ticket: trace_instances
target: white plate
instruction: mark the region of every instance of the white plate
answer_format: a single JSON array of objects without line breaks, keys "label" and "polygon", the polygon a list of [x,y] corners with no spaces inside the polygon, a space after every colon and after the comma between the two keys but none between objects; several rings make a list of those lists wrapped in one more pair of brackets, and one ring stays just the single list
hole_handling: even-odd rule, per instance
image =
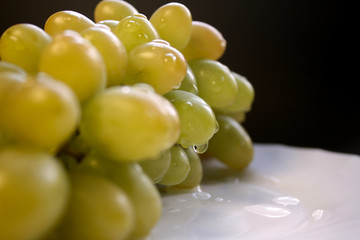
[{"label": "white plate", "polygon": [[299,148],[280,145],[262,144],[255,144],[255,159],[247,170],[242,173],[231,171],[217,161],[210,161],[205,167],[206,176],[200,188],[186,192],[168,193],[163,196],[163,215],[149,239],[154,240],[239,240],[271,239],[283,240],[337,240],[360,239],[360,156],[343,154],[316,149]]}]

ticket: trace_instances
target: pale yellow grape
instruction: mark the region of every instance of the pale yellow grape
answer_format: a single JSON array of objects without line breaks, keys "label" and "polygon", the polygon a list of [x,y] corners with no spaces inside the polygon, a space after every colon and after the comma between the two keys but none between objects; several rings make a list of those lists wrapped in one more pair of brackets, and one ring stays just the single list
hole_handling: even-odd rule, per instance
[{"label": "pale yellow grape", "polygon": [[46,74],[42,73],[35,76],[33,80],[29,80],[12,91],[3,102],[2,107],[0,121],[3,131],[20,143],[47,150],[58,147],[66,141],[74,132],[78,124],[80,117],[80,109],[79,104],[75,96],[69,87],[62,83],[55,80]]},{"label": "pale yellow grape", "polygon": [[144,239],[151,231],[160,219],[162,211],[162,203],[160,194],[150,178],[145,174],[137,163],[122,163],[111,161],[97,155],[90,155],[85,158],[82,164],[82,169],[100,174],[109,179],[119,186],[126,194],[130,200],[134,208],[135,214],[135,223],[134,228],[128,239]]},{"label": "pale yellow grape", "polygon": [[143,44],[133,49],[129,54],[129,66],[123,83],[130,85],[137,83],[147,83],[153,87],[157,93],[162,94],[166,93],[179,86],[186,75],[187,65],[184,57],[180,52],[163,41],[156,40]]},{"label": "pale yellow grape", "polygon": [[190,171],[190,165],[189,160],[187,155],[181,146],[177,145],[174,145],[170,150],[171,156],[171,160],[170,165],[167,171],[160,181],[159,180],[159,184],[165,185],[169,186],[178,184],[185,180],[188,175]]},{"label": "pale yellow grape", "polygon": [[49,35],[54,36],[57,34],[61,33],[65,30],[72,30],[78,32],[80,32],[87,28],[94,26],[94,22],[84,15],[78,12],[70,10],[63,10],[55,13],[50,16],[46,21],[44,27],[45,33],[46,31]]},{"label": "pale yellow grape", "polygon": [[87,40],[81,37],[81,35],[73,31],[68,30],[54,37],[52,42],[46,46],[41,57],[39,67],[40,71],[47,73],[56,79],[65,83],[74,91],[80,102],[83,102],[106,87],[106,67],[103,58],[97,49]]},{"label": "pale yellow grape", "polygon": [[179,135],[180,126],[178,114],[173,106],[165,98],[151,91],[145,91],[141,88],[125,86],[115,86],[107,89],[97,95],[93,98],[84,106],[81,124],[80,131],[84,138],[95,150],[108,158],[118,161],[137,161],[149,158],[157,157],[162,151],[167,149],[175,143]]},{"label": "pale yellow grape", "polygon": [[214,60],[218,60],[224,53],[226,48],[226,41],[221,33],[216,28],[209,24],[204,22],[198,21],[192,21],[192,27],[191,36],[189,41],[185,48],[182,51],[185,57],[188,61],[192,59],[205,58]]},{"label": "pale yellow grape", "polygon": [[120,40],[124,45],[129,53],[135,47],[140,45],[151,41],[155,39],[159,39],[160,38],[157,32],[145,15],[141,14],[135,14],[130,16],[129,16],[122,19],[117,26],[114,31],[114,33]]},{"label": "pale yellow grape", "polygon": [[35,240],[40,239],[51,230],[61,217],[67,204],[69,189],[69,185],[66,172],[55,158],[45,153],[18,147],[8,147],[0,149],[0,239],[7,240]]},{"label": "pale yellow grape", "polygon": [[19,66],[29,73],[34,74],[38,72],[38,68],[39,60],[41,54],[45,46],[51,41],[51,37],[43,30],[35,25],[26,23],[20,23],[12,26],[5,30],[0,39],[0,47],[1,57],[2,61],[6,61],[15,64]]},{"label": "pale yellow grape", "polygon": [[73,240],[78,240],[82,239],[91,240],[122,240],[127,238],[134,226],[134,210],[131,202],[123,190],[114,183],[109,180],[97,175],[88,173],[71,173],[71,190],[69,202],[64,216],[54,235],[60,239]]},{"label": "pale yellow grape", "polygon": [[217,120],[219,124],[219,130],[212,138],[209,142],[207,153],[211,156],[216,158],[231,168],[237,170],[242,170],[246,168],[251,162],[253,160],[254,152],[252,141],[245,129],[235,120],[228,116],[218,115]]},{"label": "pale yellow grape", "polygon": [[161,38],[169,42],[171,46],[175,47],[176,49],[181,50],[188,44],[191,35],[192,23],[192,17],[190,12],[188,8],[184,5],[180,3],[172,2],[162,6],[155,11],[149,19],[159,34]]},{"label": "pale yellow grape", "polygon": [[154,159],[147,159],[143,161],[140,161],[139,164],[143,170],[149,177],[154,183],[158,183],[163,177],[167,171],[170,165],[171,161],[171,154],[169,150],[164,150],[160,155],[160,156]]},{"label": "pale yellow grape", "polygon": [[119,23],[119,21],[115,20],[103,20],[98,22],[99,24],[103,24],[108,26],[113,33],[115,29]]},{"label": "pale yellow grape", "polygon": [[187,66],[187,71],[185,76],[181,83],[180,87],[176,89],[179,90],[183,90],[192,93],[196,95],[198,94],[197,82],[195,77],[190,67],[191,66]]},{"label": "pale yellow grape", "polygon": [[199,186],[201,182],[203,175],[203,170],[202,163],[200,157],[194,150],[192,147],[190,147],[184,150],[188,158],[190,166],[190,170],[189,173],[185,179],[180,183],[176,185],[175,186],[175,187],[180,188],[193,188]]},{"label": "pale yellow grape", "polygon": [[107,73],[107,87],[111,86],[120,85],[124,77],[126,69],[128,62],[128,58],[127,53],[125,48],[119,39],[110,31],[97,27],[91,27],[81,32],[81,35],[86,39],[90,41],[97,49],[103,58],[106,67]]},{"label": "pale yellow grape", "polygon": [[95,8],[94,15],[95,22],[99,22],[105,20],[115,20],[119,21],[124,18],[131,15],[138,13],[134,6],[132,6],[129,2],[120,0],[102,0],[97,4]]}]

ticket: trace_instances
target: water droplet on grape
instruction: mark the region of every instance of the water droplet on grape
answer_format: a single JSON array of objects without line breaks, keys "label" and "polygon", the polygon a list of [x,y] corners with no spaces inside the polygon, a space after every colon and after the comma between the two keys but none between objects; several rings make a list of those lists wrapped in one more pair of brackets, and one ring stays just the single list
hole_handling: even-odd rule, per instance
[{"label": "water droplet on grape", "polygon": [[208,143],[204,143],[206,144],[195,145],[194,144],[193,149],[196,153],[200,154],[204,153],[207,149],[208,147]]},{"label": "water droplet on grape", "polygon": [[215,133],[217,133],[219,129],[219,125],[217,121],[215,121],[215,125],[216,123],[215,128],[214,134]]}]

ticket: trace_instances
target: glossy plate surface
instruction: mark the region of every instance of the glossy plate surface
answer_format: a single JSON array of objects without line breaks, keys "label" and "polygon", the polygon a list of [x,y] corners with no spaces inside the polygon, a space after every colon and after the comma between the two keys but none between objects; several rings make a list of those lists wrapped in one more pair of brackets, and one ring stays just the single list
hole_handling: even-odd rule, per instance
[{"label": "glossy plate surface", "polygon": [[229,170],[216,160],[206,163],[204,180],[201,187],[187,192],[170,192],[163,195],[164,210],[162,218],[148,240],[254,240],[258,239],[275,240],[319,240],[360,239],[360,156],[343,154],[316,149],[301,148],[270,144],[256,144],[254,161],[246,171],[239,173]]}]

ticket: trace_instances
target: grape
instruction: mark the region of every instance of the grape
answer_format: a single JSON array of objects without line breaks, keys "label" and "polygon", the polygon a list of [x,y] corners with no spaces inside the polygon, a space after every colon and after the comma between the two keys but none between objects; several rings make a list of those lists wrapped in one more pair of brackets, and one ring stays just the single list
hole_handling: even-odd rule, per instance
[{"label": "grape", "polygon": [[67,202],[69,186],[66,174],[61,165],[51,156],[45,153],[18,147],[7,147],[0,150],[0,239],[20,239],[25,240],[38,239],[50,231],[59,220],[62,215]]},{"label": "grape", "polygon": [[117,26],[114,31],[114,33],[120,40],[124,45],[129,53],[135,47],[145,43],[159,38],[158,33],[146,17],[142,14],[135,14],[130,16],[129,16],[122,19]]},{"label": "grape", "polygon": [[0,61],[0,74],[9,73],[17,73],[21,75],[26,75],[26,72],[20,67],[14,64],[4,61]]},{"label": "grape", "polygon": [[183,90],[197,95],[198,93],[198,91],[196,79],[190,67],[188,65],[186,74],[185,76],[181,83],[180,88],[179,86],[178,90]]},{"label": "grape", "polygon": [[127,53],[125,48],[118,38],[110,31],[97,27],[91,27],[81,32],[81,34],[84,38],[89,40],[97,49],[103,58],[107,71],[107,86],[121,85],[120,84],[124,77],[128,61]]},{"label": "grape", "polygon": [[106,82],[106,69],[104,61],[98,50],[87,40],[81,37],[81,35],[75,32],[68,30],[54,37],[52,42],[45,47],[41,57],[39,66],[40,70],[50,75],[56,79],[65,83],[75,92],[80,102],[83,102],[91,97],[98,92],[105,88]]},{"label": "grape", "polygon": [[194,150],[193,148],[188,148],[184,150],[188,158],[190,166],[190,170],[189,173],[185,179],[180,183],[176,185],[175,186],[175,187],[180,188],[193,188],[199,186],[201,182],[203,174],[203,170],[201,160],[199,156]]},{"label": "grape", "polygon": [[107,160],[96,155],[90,155],[84,159],[81,168],[88,171],[92,171],[105,176],[123,189],[133,205],[135,213],[135,221],[134,228],[130,235],[129,239],[141,239],[148,235],[152,229],[157,223],[160,218],[162,210],[161,197],[158,191],[150,178],[145,174],[137,163],[121,163]]},{"label": "grape", "polygon": [[7,97],[2,104],[0,123],[3,127],[5,132],[19,142],[38,148],[47,149],[57,148],[67,140],[73,133],[79,121],[80,115],[80,109],[79,104],[75,96],[68,86],[55,80],[42,72],[34,77],[29,77],[26,82],[22,84],[11,92]]},{"label": "grape", "polygon": [[180,3],[173,2],[164,5],[157,9],[152,15],[149,20],[153,25],[159,34],[161,38],[169,42],[171,46],[175,47],[176,49],[181,50],[186,46],[189,41],[191,35],[192,23],[192,17],[190,12],[188,8],[184,5]]},{"label": "grape", "polygon": [[164,150],[158,158],[152,159],[147,159],[143,161],[139,162],[140,165],[143,170],[149,177],[154,183],[158,183],[163,177],[167,171],[170,165],[171,159],[171,154],[169,150]]},{"label": "grape", "polygon": [[231,72],[234,77],[237,83],[238,89],[238,93],[236,98],[234,102],[229,106],[219,109],[221,112],[226,113],[245,112],[250,111],[252,103],[254,99],[254,90],[250,82],[244,77],[238,74],[239,73]]},{"label": "grape", "polygon": [[223,108],[233,104],[237,96],[238,92],[237,82],[228,67],[220,63],[220,62],[208,59],[199,59],[188,62],[195,76],[199,93],[198,94],[201,98],[205,100],[209,105],[215,109]]},{"label": "grape", "polygon": [[97,151],[107,157],[117,161],[137,161],[149,158],[157,157],[162,151],[167,149],[175,143],[179,135],[179,118],[175,109],[165,98],[153,92],[144,90],[140,88],[125,86],[117,86],[105,90],[93,98],[84,106],[81,124],[80,131],[86,141]]},{"label": "grape", "polygon": [[102,0],[97,4],[95,8],[94,15],[95,22],[99,22],[105,20],[117,20],[119,21],[124,18],[131,15],[138,13],[138,11],[129,3],[125,1],[119,0]]},{"label": "grape", "polygon": [[129,54],[129,64],[126,75],[124,80],[124,84],[131,85],[135,83],[146,83],[152,86],[158,94],[163,94],[179,86],[186,74],[187,65],[183,56],[180,52],[163,41],[155,40],[154,41],[140,45],[132,50]]},{"label": "grape", "polygon": [[230,117],[226,116],[218,115],[217,120],[219,124],[219,130],[212,138],[209,142],[209,144],[207,152],[212,156],[224,163],[231,168],[237,170],[242,170],[248,166],[251,162],[253,158],[254,151],[252,142],[250,138],[245,130],[240,124]]},{"label": "grape", "polygon": [[98,24],[103,24],[108,26],[113,33],[115,29],[119,23],[119,21],[115,20],[101,20],[103,21],[99,21]]},{"label": "grape", "polygon": [[212,26],[206,23],[199,21],[192,21],[192,28],[191,35],[190,39],[188,43],[182,51],[185,57],[188,61],[193,59],[204,58],[208,59],[217,60],[224,54],[226,47],[226,41],[218,30]]},{"label": "grape", "polygon": [[64,216],[60,224],[55,231],[55,234],[59,239],[74,240],[84,239],[89,240],[117,240],[126,239],[129,234],[132,230],[134,226],[134,211],[131,203],[124,191],[112,182],[99,176],[88,173],[71,173],[71,192],[68,206]]},{"label": "grape", "polygon": [[174,90],[164,95],[174,106],[179,114],[180,120],[180,136],[177,142],[186,148],[190,146],[197,145],[206,144],[213,135],[217,130],[218,126],[216,120],[215,115],[211,108],[206,102],[196,95],[182,90]]},{"label": "grape", "polygon": [[51,41],[51,37],[44,31],[40,28],[32,24],[27,24],[17,24],[10,27],[1,35],[0,41],[0,45],[1,59],[8,62],[15,64],[19,66],[30,74],[34,74],[38,72],[38,68],[39,60],[41,53],[44,47]]},{"label": "grape", "polygon": [[170,149],[171,157],[171,161],[168,170],[163,177],[159,182],[159,184],[166,185],[173,185],[178,184],[185,180],[185,179],[188,175],[190,171],[190,165],[188,157],[184,150],[180,147],[180,146],[176,145]]},{"label": "grape", "polygon": [[59,11],[53,14],[46,20],[45,24],[44,29],[49,35],[54,36],[57,34],[61,33],[65,30],[72,30],[77,32],[81,32],[87,28],[94,26],[95,24],[94,22],[84,15],[78,12],[69,10],[62,10],[64,11]]}]

